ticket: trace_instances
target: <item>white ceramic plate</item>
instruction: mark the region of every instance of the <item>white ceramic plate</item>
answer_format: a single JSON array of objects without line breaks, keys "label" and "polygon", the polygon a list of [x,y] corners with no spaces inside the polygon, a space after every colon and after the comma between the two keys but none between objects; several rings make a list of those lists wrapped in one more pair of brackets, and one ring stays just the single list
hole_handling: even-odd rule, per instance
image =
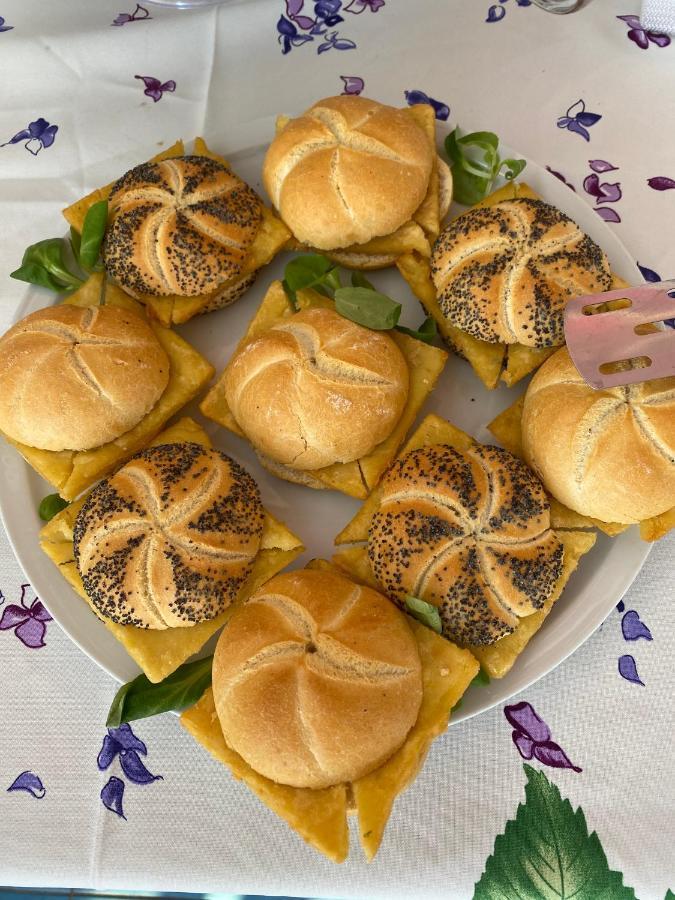
[{"label": "white ceramic plate", "polygon": [[[549,617],[505,678],[469,691],[451,725],[501,703],[548,673],[594,632],[628,588],[648,556],[649,545],[640,540],[636,527],[611,540],[601,534],[593,551],[584,558]],[[63,629],[84,652],[119,681],[127,681],[139,672],[134,662],[60,575],[38,546],[38,532],[41,525],[37,512],[39,501],[53,489],[40,479],[9,445],[0,445],[0,463],[3,475],[0,485],[0,509],[10,541],[28,579]],[[242,463],[258,480],[266,506],[302,538],[308,549],[296,566],[314,557],[331,557],[334,536],[357,511],[360,502],[334,492],[315,491],[276,480],[262,468],[246,443],[212,423],[205,423],[216,445]],[[491,436],[484,426],[524,390],[524,383],[513,389],[485,390],[467,363],[451,355],[436,390],[423,411],[441,414],[480,440],[490,442]],[[254,287],[232,307],[194,319],[179,329],[182,335],[199,348],[220,372],[273,278],[281,277],[288,256],[283,254],[261,273]],[[636,284],[642,280],[632,258],[611,229],[584,200],[535,163],[529,161],[522,177],[544,198],[567,213],[604,248],[616,273]],[[261,121],[211,143],[227,155],[237,173],[263,194],[260,176],[266,136],[272,132],[271,123]],[[404,304],[402,324],[417,326],[424,319],[419,305],[395,269],[369,275],[380,288]],[[17,319],[50,302],[51,295],[33,288],[17,310]],[[203,422],[194,403],[185,410]],[[520,156],[504,147],[504,156]]]}]

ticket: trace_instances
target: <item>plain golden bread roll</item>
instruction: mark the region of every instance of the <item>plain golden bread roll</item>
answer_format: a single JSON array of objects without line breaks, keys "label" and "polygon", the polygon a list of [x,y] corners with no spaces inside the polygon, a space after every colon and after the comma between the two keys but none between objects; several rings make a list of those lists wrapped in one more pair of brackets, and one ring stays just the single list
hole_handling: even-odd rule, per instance
[{"label": "plain golden bread roll", "polygon": [[381,482],[381,501],[370,525],[368,552],[373,571],[384,592],[403,606],[407,596],[417,597],[438,607],[444,635],[457,643],[476,645],[489,644],[514,630],[519,616],[526,616],[543,607],[562,571],[563,545],[550,527],[550,509],[543,487],[526,465],[507,451],[492,446],[476,445],[462,453],[446,445],[431,445],[414,450],[397,460]]},{"label": "plain golden bread roll", "polygon": [[373,331],[352,322],[330,309],[315,308],[298,312],[247,343],[235,353],[225,372],[226,401],[237,423],[257,450],[274,461],[301,470],[314,470],[338,462],[344,463],[364,456],[390,435],[402,413],[407,399],[409,376],[406,360],[393,339],[385,333]]},{"label": "plain golden bread roll", "polygon": [[400,747],[417,719],[422,697],[421,665],[417,644],[405,617],[381,594],[339,575],[323,571],[304,570],[277,575],[256,592],[232,618],[218,640],[213,665],[213,695],[225,741],[257,772],[279,783],[300,787],[321,788],[357,779],[378,767]]},{"label": "plain golden bread roll", "polygon": [[159,400],[169,381],[170,363],[154,332],[144,319],[129,310],[109,306],[83,307],[60,305],[33,312],[12,327],[0,340],[0,428],[10,439],[43,450],[87,450],[114,440],[137,425]]},{"label": "plain golden bread roll", "polygon": [[269,146],[263,166],[263,181],[274,206],[298,240],[319,249],[329,250],[364,243],[374,237],[388,235],[410,219],[425,198],[434,160],[434,151],[424,130],[404,111],[358,96],[338,96],[319,101],[298,118],[291,119]]},{"label": "plain golden bread roll", "polygon": [[481,340],[534,347],[548,347],[564,343],[563,312],[570,297],[609,290],[613,282],[608,260],[600,247],[560,210],[540,200],[520,198],[468,211],[445,227],[434,246],[431,263],[432,276],[443,314],[452,325]]},{"label": "plain golden bread roll", "polygon": [[206,157],[185,156],[154,163],[144,163],[127,172],[113,187],[109,200],[111,217],[104,244],[105,267],[110,276],[122,286],[137,294],[193,296],[214,291],[221,282],[238,275],[262,222],[261,203],[254,191],[222,164]]},{"label": "plain golden bread roll", "polygon": [[74,556],[87,595],[101,616],[119,624],[156,629],[190,626],[215,617],[232,603],[251,570],[260,545],[264,516],[259,491],[252,477],[225,454],[194,442],[161,444],[140,452],[116,473],[96,486],[79,512],[74,527]]},{"label": "plain golden bread roll", "polygon": [[567,349],[563,348],[547,360],[534,376],[525,395],[522,419],[522,438],[525,457],[553,496],[578,513],[607,522],[634,523],[660,515],[675,506],[675,378],[664,378],[645,383],[597,391],[587,385],[574,366]]}]

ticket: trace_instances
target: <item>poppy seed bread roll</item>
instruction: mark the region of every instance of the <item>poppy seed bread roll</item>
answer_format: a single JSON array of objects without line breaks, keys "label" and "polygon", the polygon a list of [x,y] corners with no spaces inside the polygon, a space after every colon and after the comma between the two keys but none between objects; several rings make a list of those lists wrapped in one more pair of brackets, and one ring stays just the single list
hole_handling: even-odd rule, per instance
[{"label": "poppy seed bread roll", "polygon": [[591,388],[577,371],[566,348],[562,348],[547,360],[531,381],[525,396],[522,419],[522,438],[525,457],[553,496],[578,513],[604,521],[631,524],[662,514],[675,505],[675,377],[663,378],[643,383],[601,390]]},{"label": "poppy seed bread roll", "polygon": [[249,598],[220,635],[213,662],[213,695],[225,742],[257,772],[277,782],[297,787],[320,788],[355,780],[378,767],[400,748],[416,721],[422,700],[422,675],[418,647],[406,618],[381,594],[337,574],[316,570],[301,570],[275,576]]},{"label": "poppy seed bread roll", "polygon": [[104,261],[107,272],[123,287],[136,294],[194,296],[212,292],[221,283],[238,275],[262,222],[261,202],[253,190],[221,163],[206,157],[184,156],[153,163],[144,163],[127,172],[113,187],[109,201],[111,217],[104,243]]},{"label": "poppy seed bread roll", "polygon": [[471,210],[449,223],[436,241],[431,258],[432,276],[443,314],[452,325],[481,340],[541,348],[564,344],[563,317],[564,307],[571,297],[610,290],[612,277],[608,261],[600,247],[560,210],[540,200],[521,198],[501,202],[495,205]]},{"label": "poppy seed bread roll", "polygon": [[74,555],[86,594],[101,616],[119,624],[156,629],[190,626],[217,616],[234,601],[251,570],[260,545],[264,516],[258,487],[247,472],[222,452],[189,442],[154,446],[136,455],[128,463],[94,489],[77,516],[74,529]]},{"label": "poppy seed bread roll", "polygon": [[549,504],[542,485],[526,465],[507,451],[491,446],[475,445],[461,453],[446,445],[433,445],[414,450],[397,460],[382,480],[380,505],[372,520],[369,534],[368,553],[373,571],[383,591],[403,607],[407,596],[415,596],[439,608],[443,635],[458,643],[474,645],[490,644],[514,630],[520,616],[526,616],[543,607],[562,571],[563,545],[551,529]]},{"label": "poppy seed bread roll", "polygon": [[364,243],[374,237],[388,235],[410,219],[425,197],[433,165],[434,151],[423,129],[404,111],[357,96],[337,96],[319,101],[299,117],[290,120],[269,146],[263,166],[263,182],[274,205],[298,241],[319,249],[328,250]]},{"label": "poppy seed bread roll", "polygon": [[110,306],[83,307],[59,305],[31,313],[10,329],[0,340],[0,429],[11,439],[35,448],[54,451],[90,449],[114,440],[137,425],[156,404],[168,384],[170,373],[169,359],[149,324],[134,312]]},{"label": "poppy seed bread roll", "polygon": [[226,401],[237,423],[257,450],[274,461],[301,470],[314,470],[338,462],[347,462],[364,456],[390,435],[401,415],[407,399],[409,375],[406,361],[395,342],[388,334],[371,330],[356,324],[329,309],[315,308],[296,313],[251,340],[235,353],[225,372]]}]

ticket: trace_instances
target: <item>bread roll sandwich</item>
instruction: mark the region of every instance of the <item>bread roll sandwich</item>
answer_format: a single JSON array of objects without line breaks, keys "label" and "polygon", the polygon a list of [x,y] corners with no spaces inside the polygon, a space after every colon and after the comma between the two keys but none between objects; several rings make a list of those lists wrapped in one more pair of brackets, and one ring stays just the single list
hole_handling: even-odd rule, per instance
[{"label": "bread roll sandwich", "polygon": [[430,445],[413,451],[397,460],[382,480],[379,507],[370,524],[368,553],[373,573],[385,593],[405,608],[407,596],[418,598],[438,608],[444,636],[461,644],[479,646],[493,643],[513,631],[520,618],[541,609],[549,598],[563,569],[563,545],[550,527],[549,505],[544,488],[531,471],[509,452],[496,447],[476,445],[461,452],[447,445]]},{"label": "bread roll sandwich", "polygon": [[327,251],[339,263],[354,268],[378,268],[392,264],[404,251],[414,249],[429,256],[429,241],[434,239],[451,201],[452,181],[449,168],[436,157],[434,111],[424,105],[401,110],[358,96],[337,96],[318,101],[299,117],[280,121],[278,131],[266,154],[262,175],[267,193],[298,244]]},{"label": "bread roll sandwich", "polygon": [[109,199],[109,220],[103,251],[105,267],[111,278],[129,294],[145,303],[152,314],[165,324],[185,322],[194,315],[225,307],[242,295],[254,281],[257,270],[270,261],[291,236],[282,222],[267,209],[254,191],[232,171],[226,160],[210,151],[204,142],[197,138],[193,154],[185,155],[182,141],[157,157],[130,170],[114,183],[93,193],[64,211],[67,220],[77,231],[81,229],[87,209],[97,200]]},{"label": "bread roll sandwich", "polygon": [[311,289],[298,290],[295,311],[290,305],[281,283],[274,281],[222,375],[199,406],[204,415],[251,442],[265,467],[279,477],[316,489],[333,489],[364,498],[390,463],[439,376],[448,357],[444,351],[397,331],[375,331],[361,326],[338,314],[331,300]]},{"label": "bread roll sandwich", "polygon": [[141,307],[97,273],[62,304],[31,313],[0,338],[0,431],[19,451],[35,470],[55,487],[64,499],[70,499],[147,444],[171,416],[198,393],[212,377],[213,369],[201,355],[174,333],[146,320]]},{"label": "bread roll sandwich", "polygon": [[479,668],[469,653],[458,649],[403,614],[379,592],[350,580],[323,561],[314,561],[313,568],[276,575],[251,596],[220,635],[213,662],[212,688],[180,719],[187,729],[311,844],[335,861],[344,861],[348,851],[347,811],[357,813],[362,846],[369,860],[377,851],[396,795],[414,779],[433,739],[446,728],[449,713]]},{"label": "bread roll sandwich", "polygon": [[232,603],[250,572],[260,545],[264,515],[258,487],[250,475],[222,452],[192,442],[158,445],[141,452],[92,491],[76,518],[73,541],[74,555],[86,594],[101,616],[119,624],[156,629],[188,627],[217,616]]},{"label": "bread roll sandwich", "polygon": [[665,378],[624,387],[596,390],[588,386],[576,369],[567,350],[563,348],[553,355],[534,376],[525,395],[522,417],[522,444],[525,457],[552,495],[577,513],[605,522],[632,524],[664,516],[675,508],[675,378]]}]

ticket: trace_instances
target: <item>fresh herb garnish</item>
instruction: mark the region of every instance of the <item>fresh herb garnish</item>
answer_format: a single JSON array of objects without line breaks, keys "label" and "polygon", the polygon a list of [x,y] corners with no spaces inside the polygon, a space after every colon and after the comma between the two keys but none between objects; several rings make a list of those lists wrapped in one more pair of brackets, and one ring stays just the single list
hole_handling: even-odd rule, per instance
[{"label": "fresh herb garnish", "polygon": [[351,272],[351,287],[342,285],[339,268],[326,257],[319,254],[309,254],[294,258],[286,266],[282,284],[290,305],[294,312],[300,311],[296,291],[310,288],[333,300],[338,313],[349,320],[373,330],[389,330],[393,329],[429,344],[433,343],[437,333],[436,325],[433,319],[427,317],[417,331],[398,324],[402,308],[401,304],[378,291],[374,286],[360,271]]},{"label": "fresh herb garnish", "polygon": [[49,521],[62,510],[69,505],[69,502],[60,497],[59,494],[56,493],[45,496],[39,504],[38,511],[39,517],[44,521]]},{"label": "fresh herb garnish", "polygon": [[[476,675],[471,681],[469,686],[485,686],[489,684],[491,680],[489,674],[481,667]],[[452,714],[461,707],[463,701],[461,697],[456,704],[452,707],[451,712]]]},{"label": "fresh herb garnish", "polygon": [[106,228],[108,205],[107,200],[92,204],[86,214],[81,235],[71,227],[69,241],[73,259],[80,271],[74,272],[69,264],[68,255],[68,242],[62,238],[45,239],[28,247],[24,254],[21,266],[12,273],[10,277],[43,287],[58,293],[75,290],[83,284],[85,279],[80,276],[102,268],[99,259],[100,251]]},{"label": "fresh herb garnish", "polygon": [[420,622],[434,631],[439,634],[443,633],[441,619],[438,609],[433,605],[414,596],[407,596],[405,599],[405,605],[407,612]]},{"label": "fresh herb garnish", "polygon": [[465,205],[474,205],[486,197],[490,191],[494,182],[503,170],[504,177],[508,180],[513,180],[526,167],[526,161],[521,159],[501,159],[498,152],[499,139],[495,133],[483,131],[475,132],[461,136],[459,129],[455,128],[445,139],[445,149],[452,165],[454,199]]},{"label": "fresh herb garnish", "polygon": [[111,704],[106,723],[106,727],[116,727],[123,723],[160,714],[172,710],[181,710],[197,702],[201,696],[211,683],[213,656],[184,664],[161,682],[153,683],[143,674],[120,687]]}]

